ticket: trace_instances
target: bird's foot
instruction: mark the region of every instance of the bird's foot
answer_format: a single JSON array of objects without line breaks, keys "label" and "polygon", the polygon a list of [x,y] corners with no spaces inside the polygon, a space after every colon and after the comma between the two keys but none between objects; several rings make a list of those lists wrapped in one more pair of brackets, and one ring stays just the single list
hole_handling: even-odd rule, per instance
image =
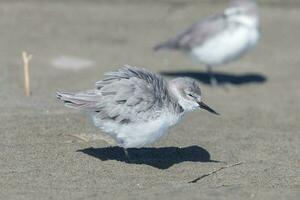
[{"label": "bird's foot", "polygon": [[210,85],[213,87],[217,87],[218,86],[218,82],[216,78],[215,77],[211,77],[210,80]]},{"label": "bird's foot", "polygon": [[130,163],[131,161],[131,159],[128,149],[124,148],[125,160],[126,162]]}]

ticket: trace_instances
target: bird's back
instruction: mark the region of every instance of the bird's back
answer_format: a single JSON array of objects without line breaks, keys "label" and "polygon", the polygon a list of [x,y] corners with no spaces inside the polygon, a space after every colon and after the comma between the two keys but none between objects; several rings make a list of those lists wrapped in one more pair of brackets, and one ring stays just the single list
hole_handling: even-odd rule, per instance
[{"label": "bird's back", "polygon": [[160,76],[145,70],[129,66],[126,66],[117,71],[107,73],[105,79],[101,80],[96,83],[96,88],[88,91],[75,93],[65,93],[61,92],[57,95],[60,100],[64,101],[65,105],[68,107],[86,111],[97,117],[101,121],[108,121],[122,124],[133,123],[139,121],[145,121],[160,114],[163,109],[167,108],[171,110],[177,107],[168,90],[168,83]]},{"label": "bird's back", "polygon": [[155,50],[166,49],[177,49],[186,51],[190,51],[192,49],[196,46],[200,46],[204,44],[205,42],[219,34],[226,29],[228,25],[226,20],[223,15],[213,15],[215,16],[210,16],[199,21],[195,23],[185,30],[173,38],[154,47]]}]

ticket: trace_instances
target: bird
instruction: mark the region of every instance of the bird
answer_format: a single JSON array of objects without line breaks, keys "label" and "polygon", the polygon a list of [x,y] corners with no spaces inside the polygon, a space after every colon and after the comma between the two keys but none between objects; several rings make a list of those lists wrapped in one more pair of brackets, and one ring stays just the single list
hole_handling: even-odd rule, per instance
[{"label": "bird", "polygon": [[127,156],[127,148],[140,148],[153,143],[163,136],[166,132],[168,128],[178,123],[183,116],[188,112],[200,108],[206,110],[214,114],[219,115],[217,112],[204,103],[199,83],[193,79],[185,77],[179,77],[172,80],[166,80],[161,76],[151,72],[143,68],[139,68],[127,65],[125,65],[119,69],[105,74],[105,78],[97,82],[94,89],[80,92],[57,92],[57,98],[67,107],[83,111],[91,116],[94,125],[114,140],[118,146],[123,147]]},{"label": "bird", "polygon": [[207,66],[207,72],[209,76],[211,85],[217,85],[217,80],[213,73],[213,68],[218,66],[227,64],[238,59],[255,46],[258,42],[260,34],[258,7],[256,0],[231,0],[228,7],[221,13],[207,17],[193,24],[188,28],[174,37],[155,46],[154,49],[156,51],[165,49],[166,50],[178,50],[185,53],[195,61],[195,62],[203,64]]}]

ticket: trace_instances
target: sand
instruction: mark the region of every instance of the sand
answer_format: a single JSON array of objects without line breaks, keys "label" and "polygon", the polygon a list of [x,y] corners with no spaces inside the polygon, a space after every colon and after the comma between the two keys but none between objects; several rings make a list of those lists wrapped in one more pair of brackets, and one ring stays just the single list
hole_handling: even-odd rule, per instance
[{"label": "sand", "polygon": [[[0,78],[0,199],[263,199],[298,199],[300,195],[300,88],[300,47],[300,7],[294,0],[287,4],[267,2],[261,7],[262,25],[262,37],[256,49],[239,61],[217,69],[217,78],[222,82],[222,87],[209,87],[204,66],[194,64],[182,54],[174,52],[154,53],[151,48],[157,43],[173,35],[197,19],[220,10],[224,7],[225,3],[204,3],[193,1],[110,1],[47,1],[32,1],[0,1],[0,10],[1,43]],[[103,77],[103,73],[117,68],[124,64],[141,66],[156,72],[164,74],[168,77],[183,75],[194,77],[201,82],[205,101],[222,115],[217,117],[204,111],[196,111],[187,115],[181,123],[170,129],[169,134],[152,146],[141,149],[130,149],[132,160],[127,161],[121,148],[111,146],[103,140],[97,140],[97,131],[86,117],[75,111],[63,107],[55,98],[55,91],[74,91],[92,88],[95,82]],[[33,94],[28,98],[24,96],[21,53],[24,49],[34,57],[30,63],[31,90]],[[63,57],[72,58],[71,63],[78,59],[92,64],[81,68],[77,65],[64,68],[58,68],[52,65],[54,60]],[[194,179],[224,166],[239,162],[244,162],[240,165],[221,170],[194,183],[188,183]],[[86,142],[74,136],[84,136]]]}]

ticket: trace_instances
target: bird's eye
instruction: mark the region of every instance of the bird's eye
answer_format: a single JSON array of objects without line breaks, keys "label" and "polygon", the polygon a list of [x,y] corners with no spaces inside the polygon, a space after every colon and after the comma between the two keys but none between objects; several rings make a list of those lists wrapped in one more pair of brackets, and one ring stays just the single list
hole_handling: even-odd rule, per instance
[{"label": "bird's eye", "polygon": [[189,92],[188,96],[193,97],[195,97],[190,93]]}]

